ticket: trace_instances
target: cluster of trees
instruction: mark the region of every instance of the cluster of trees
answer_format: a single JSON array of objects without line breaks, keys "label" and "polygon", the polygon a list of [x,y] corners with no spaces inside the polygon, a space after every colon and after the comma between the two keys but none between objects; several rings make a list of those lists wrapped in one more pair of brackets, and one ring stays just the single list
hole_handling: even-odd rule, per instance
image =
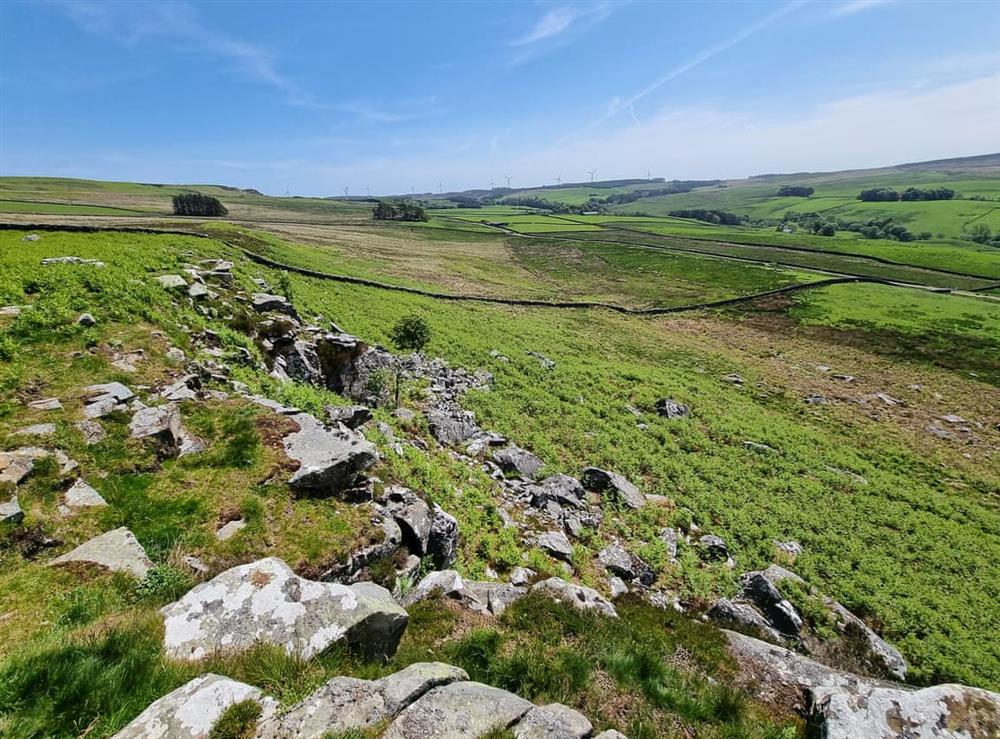
[{"label": "cluster of trees", "polygon": [[392,202],[379,200],[373,212],[373,219],[378,220],[411,221],[427,221],[428,217],[424,209],[415,203],[403,201]]},{"label": "cluster of trees", "polygon": [[886,239],[904,242],[931,239],[931,232],[925,232],[915,235],[904,226],[896,223],[891,218],[875,219],[847,222],[813,212],[799,213],[788,211],[785,215],[783,222],[777,226],[779,231],[788,230],[788,225],[792,224],[815,235],[834,236],[837,231],[849,231],[858,233],[869,239]]},{"label": "cluster of trees", "polygon": [[956,196],[956,192],[949,188],[938,188],[922,189],[911,187],[905,190],[899,198],[904,201],[923,201],[946,200],[952,199]]},{"label": "cluster of trees", "polygon": [[225,207],[217,198],[196,192],[184,193],[173,196],[173,210],[175,215],[210,217],[218,217],[227,215],[228,211]]},{"label": "cluster of trees", "polygon": [[985,224],[975,224],[967,230],[967,237],[975,243],[995,246],[1000,248],[1000,231],[996,234],[992,234],[990,227]]},{"label": "cluster of trees", "polygon": [[885,187],[863,189],[856,198],[860,200],[870,202],[913,201],[928,201],[953,199],[957,192],[947,187],[923,189],[912,187],[906,189],[901,195],[896,189]]},{"label": "cluster of trees", "polygon": [[668,215],[672,217],[693,219],[713,224],[730,225],[742,225],[748,221],[748,217],[735,214],[727,211],[704,209],[683,209],[679,210],[670,211]]},{"label": "cluster of trees", "polygon": [[806,186],[801,186],[785,185],[780,187],[776,195],[780,196],[810,197],[815,192],[814,188]]},{"label": "cluster of trees", "polygon": [[704,181],[673,181],[669,186],[661,188],[636,190],[626,193],[612,194],[598,201],[607,205],[630,203],[641,199],[666,195],[687,193],[698,187],[715,185],[719,184],[719,180],[706,180]]}]

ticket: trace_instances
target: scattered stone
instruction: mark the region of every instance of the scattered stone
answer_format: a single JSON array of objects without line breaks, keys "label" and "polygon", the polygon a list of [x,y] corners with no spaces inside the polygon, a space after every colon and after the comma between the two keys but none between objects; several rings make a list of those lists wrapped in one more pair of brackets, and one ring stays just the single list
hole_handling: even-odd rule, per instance
[{"label": "scattered stone", "polygon": [[82,313],[77,319],[76,323],[81,326],[86,327],[91,327],[96,325],[97,321],[92,314],[88,313]]},{"label": "scattered stone", "polygon": [[341,423],[351,429],[356,429],[372,419],[372,413],[370,409],[364,406],[358,405],[341,407],[328,405],[324,408],[327,418],[330,423]]},{"label": "scattered stone", "polygon": [[675,562],[677,557],[679,534],[677,530],[673,528],[668,527],[661,530],[659,534],[660,539],[666,546],[668,555],[671,562]]},{"label": "scattered stone", "polygon": [[34,242],[39,240],[41,237],[36,234],[28,234],[23,237],[20,241],[27,242]]},{"label": "scattered stone", "polygon": [[608,572],[618,576],[627,582],[637,581],[643,585],[648,586],[652,585],[656,579],[656,573],[645,561],[627,551],[619,545],[615,544],[606,547],[599,552],[598,559]]},{"label": "scattered stone", "polygon": [[836,380],[847,383],[854,383],[855,377],[850,375],[844,374],[834,374],[830,376]]},{"label": "scattered stone", "polygon": [[671,419],[687,418],[690,414],[690,410],[689,406],[669,398],[663,398],[656,401],[654,405],[655,411],[661,416]]},{"label": "scattered stone", "polygon": [[531,496],[530,503],[536,508],[546,508],[554,503],[559,508],[566,506],[581,509],[585,507],[583,501],[586,492],[580,480],[561,473],[558,473],[545,478],[538,483],[532,485],[527,488]]},{"label": "scattered stone", "polygon": [[628,739],[625,735],[615,730],[607,730],[595,736],[594,735],[593,739]]},{"label": "scattered stone", "polygon": [[778,550],[793,557],[797,556],[804,551],[802,544],[794,540],[790,540],[788,541],[776,541],[775,545]]},{"label": "scattered stone", "polygon": [[89,540],[73,550],[52,560],[49,566],[54,566],[78,562],[96,565],[114,572],[123,572],[142,579],[153,565],[132,532],[123,526]]},{"label": "scattered stone", "polygon": [[11,306],[4,306],[0,307],[0,317],[4,317],[15,318],[19,316],[23,309],[19,306],[9,305]]},{"label": "scattered stone", "polygon": [[237,519],[228,522],[218,529],[215,535],[217,540],[221,542],[227,541],[232,538],[244,528],[247,526],[246,522],[242,519]]},{"label": "scattered stone", "polygon": [[821,394],[817,394],[813,393],[815,394],[811,394],[805,398],[805,403],[812,405],[825,405],[829,402],[827,398]]},{"label": "scattered stone", "polygon": [[51,423],[43,423],[29,426],[12,432],[12,435],[37,436],[50,436],[54,434],[56,430],[55,424]]},{"label": "scattered stone", "polygon": [[603,615],[611,617],[617,617],[617,613],[613,605],[595,590],[588,587],[571,583],[556,577],[552,577],[536,583],[530,588],[530,593],[539,593],[556,601],[583,610],[593,610]]},{"label": "scattered stone", "polygon": [[193,282],[188,286],[187,291],[188,296],[194,300],[200,300],[204,298],[209,297],[212,293],[205,285],[199,282]]},{"label": "scattered stone", "polygon": [[593,728],[589,720],[577,711],[561,704],[551,704],[544,706],[536,707],[529,710],[513,728],[514,736],[518,739],[583,739],[590,736]]},{"label": "scattered stone", "polygon": [[395,408],[392,413],[393,416],[404,423],[413,421],[416,416],[415,412],[408,408]]},{"label": "scattered stone", "polygon": [[511,445],[493,452],[492,457],[493,461],[507,474],[514,474],[527,479],[535,479],[538,473],[544,465],[541,459],[532,453],[514,445]]},{"label": "scattered stone", "polygon": [[432,410],[427,412],[428,425],[431,433],[440,444],[447,445],[457,444],[474,436],[479,430],[470,412],[462,411],[451,413],[444,410]]},{"label": "scattered stone", "polygon": [[766,444],[750,440],[746,440],[742,443],[745,448],[755,452],[766,453],[771,453],[775,451],[774,448]]},{"label": "scattered stone", "polygon": [[421,557],[426,554],[430,538],[433,521],[433,516],[430,506],[412,491],[404,487],[398,486],[390,486],[385,491],[382,500],[387,509],[392,515],[401,530],[402,539],[411,551]]},{"label": "scattered stone", "polygon": [[156,281],[165,289],[171,290],[185,288],[189,285],[182,275],[170,274],[156,277]]},{"label": "scattered stone", "polygon": [[160,406],[139,408],[133,416],[129,426],[131,438],[140,438],[157,437],[169,454],[181,457],[207,449],[204,442],[191,434],[182,426],[179,408],[173,402]]},{"label": "scattered stone", "polygon": [[177,347],[170,347],[165,354],[166,359],[172,362],[181,363],[185,361],[186,355],[184,351]]},{"label": "scattered stone", "polygon": [[710,561],[723,561],[728,563],[733,561],[724,540],[717,536],[708,534],[701,536],[699,540],[699,549],[703,559]]},{"label": "scattered stone", "polygon": [[628,586],[622,578],[615,576],[609,578],[608,583],[609,589],[612,599],[616,599],[628,593]]},{"label": "scattered stone", "polygon": [[74,425],[82,434],[87,445],[92,445],[103,441],[107,436],[106,432],[98,421],[94,420],[85,420],[74,423]]},{"label": "scattered stone", "polygon": [[515,567],[511,572],[509,579],[510,583],[515,586],[524,586],[530,584],[531,580],[538,574],[532,569],[523,567]]},{"label": "scattered stone", "polygon": [[4,503],[0,503],[0,523],[7,524],[18,524],[22,522],[24,518],[24,513],[20,506],[16,495],[8,501]]},{"label": "scattered stone", "polygon": [[286,312],[290,307],[287,299],[283,296],[264,293],[253,293],[251,303],[253,309],[259,312],[277,311]]},{"label": "scattered stone", "polygon": [[82,479],[78,479],[74,483],[66,492],[64,496],[64,501],[66,506],[71,509],[91,507],[103,507],[108,505],[106,501],[101,494]]},{"label": "scattered stone", "polygon": [[312,493],[328,495],[348,490],[357,486],[363,479],[362,473],[378,460],[378,456],[374,446],[359,432],[343,427],[327,430],[313,415],[301,413],[291,417],[300,429],[283,438],[283,446],[288,457],[299,463],[299,467],[292,475],[288,482],[295,489]]},{"label": "scattered stone", "polygon": [[582,486],[587,490],[604,494],[610,492],[612,496],[628,507],[634,509],[642,508],[645,504],[645,498],[639,490],[629,481],[621,475],[594,467],[588,467],[583,470],[581,477]]},{"label": "scattered stone", "polygon": [[709,619],[722,626],[746,632],[750,632],[772,643],[779,644],[785,644],[785,637],[768,622],[766,618],[753,607],[746,603],[734,602],[726,598],[720,598],[706,614]]},{"label": "scattered stone", "polygon": [[406,612],[396,604],[387,590],[369,582],[347,586],[336,583],[316,582],[299,577],[279,558],[266,559],[232,568],[193,589],[178,601],[161,609],[165,618],[164,647],[169,658],[192,661],[218,653],[239,651],[261,642],[277,645],[289,654],[308,659],[322,652],[333,643],[342,640],[372,656],[392,656],[408,620]]},{"label": "scattered stone", "polygon": [[873,397],[881,401],[888,406],[894,406],[901,405],[904,403],[902,401],[891,396],[883,392],[876,392]]},{"label": "scattered stone", "polygon": [[116,352],[111,363],[112,366],[124,372],[132,373],[137,370],[136,363],[146,360],[144,350],[140,349],[125,353]]},{"label": "scattered stone", "polygon": [[743,385],[745,381],[741,375],[737,373],[733,373],[725,376],[723,379],[725,381],[735,385]]},{"label": "scattered stone", "polygon": [[969,424],[967,420],[960,416],[955,414],[948,414],[946,415],[939,416],[939,419],[953,425],[964,425]]},{"label": "scattered stone", "polygon": [[[278,402],[259,395],[250,395],[247,399],[258,405],[266,408],[280,415],[284,415],[295,416],[301,414],[302,410],[296,407],[285,406]],[[246,388],[247,392],[250,389]]]},{"label": "scattered stone", "polygon": [[550,370],[554,369],[556,365],[555,361],[552,360],[539,353],[532,351],[525,351],[525,355],[533,357],[538,360],[539,364],[545,369]]},{"label": "scattered stone", "polygon": [[568,561],[572,559],[573,551],[572,546],[565,534],[560,531],[550,531],[539,536],[536,543],[541,548],[545,550],[554,557]]},{"label": "scattered stone", "polygon": [[260,704],[261,710],[260,721],[266,721],[274,715],[278,708],[278,702],[252,686],[210,673],[195,678],[179,688],[155,701],[131,722],[115,735],[112,739],[203,739],[209,736],[214,724],[231,705],[250,700]]},{"label": "scattered stone", "polygon": [[51,398],[34,401],[27,404],[28,408],[35,410],[51,411],[54,410],[61,410],[63,407],[59,399],[55,397]]}]

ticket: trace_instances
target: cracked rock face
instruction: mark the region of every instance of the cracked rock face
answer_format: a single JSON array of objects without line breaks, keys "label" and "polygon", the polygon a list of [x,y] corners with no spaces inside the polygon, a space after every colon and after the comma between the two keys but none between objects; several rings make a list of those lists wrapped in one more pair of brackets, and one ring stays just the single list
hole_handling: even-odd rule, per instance
[{"label": "cracked rock face", "polygon": [[113,739],[202,739],[208,736],[213,725],[229,706],[251,699],[261,705],[262,711],[261,719],[265,720],[274,714],[278,706],[277,701],[265,695],[257,688],[214,674],[206,674],[198,677],[154,702],[135,719],[115,735]]},{"label": "cracked rock face", "polygon": [[300,413],[291,417],[299,425],[299,430],[285,437],[283,443],[286,455],[300,465],[287,482],[297,490],[329,495],[355,487],[362,479],[362,473],[378,459],[376,448],[361,433],[342,426],[329,430],[310,414]]},{"label": "cracked rock face", "polygon": [[260,642],[278,645],[289,654],[308,659],[322,652],[333,643],[343,640],[373,655],[393,655],[407,622],[407,614],[392,598],[387,590],[371,583],[345,585],[312,581],[298,576],[280,559],[268,558],[253,563],[237,566],[194,588],[178,601],[161,609],[165,619],[165,650],[169,657],[184,660],[196,660],[215,653],[239,651]]},{"label": "cracked rock face", "polygon": [[645,496],[628,480],[619,474],[594,467],[586,467],[580,477],[584,488],[591,491],[610,495],[628,507],[635,509],[642,508],[645,504]]},{"label": "cracked rock face", "polygon": [[617,617],[617,612],[614,606],[594,589],[568,582],[556,577],[552,577],[534,584],[529,592],[542,594],[558,602],[583,610],[594,610],[606,616]]},{"label": "cracked rock face", "polygon": [[533,708],[526,713],[513,729],[516,739],[583,739],[590,736],[593,728],[589,720],[577,711],[561,704],[551,704]]}]

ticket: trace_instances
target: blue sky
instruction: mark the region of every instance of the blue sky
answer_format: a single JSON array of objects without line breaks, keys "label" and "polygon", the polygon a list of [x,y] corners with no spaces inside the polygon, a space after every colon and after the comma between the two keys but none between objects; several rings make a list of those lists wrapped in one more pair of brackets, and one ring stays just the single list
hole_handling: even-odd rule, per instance
[{"label": "blue sky", "polygon": [[762,172],[841,169],[1000,151],[1000,2],[921,2],[866,0],[755,2],[368,2],[27,2],[0,1],[0,175],[56,175],[153,182],[213,182],[295,194],[356,194],[484,187],[509,175],[514,185],[587,179],[586,170],[597,169],[597,179],[652,175],[673,178],[739,177]]}]

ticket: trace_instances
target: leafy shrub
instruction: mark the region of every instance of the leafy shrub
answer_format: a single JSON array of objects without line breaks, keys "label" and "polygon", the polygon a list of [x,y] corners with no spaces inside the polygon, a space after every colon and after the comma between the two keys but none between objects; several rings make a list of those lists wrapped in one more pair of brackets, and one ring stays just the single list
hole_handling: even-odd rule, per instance
[{"label": "leafy shrub", "polygon": [[194,583],[191,577],[186,573],[170,565],[161,565],[150,569],[145,577],[135,587],[133,596],[136,601],[141,602],[166,603],[177,599],[190,590]]},{"label": "leafy shrub", "polygon": [[181,193],[173,197],[173,209],[175,215],[215,217],[226,216],[228,212],[224,205],[216,198],[202,193],[192,192],[190,193]]},{"label": "leafy shrub", "polygon": [[393,343],[398,349],[418,352],[422,350],[430,339],[431,335],[430,327],[424,319],[414,314],[409,314],[401,318],[390,331],[390,337]]}]

